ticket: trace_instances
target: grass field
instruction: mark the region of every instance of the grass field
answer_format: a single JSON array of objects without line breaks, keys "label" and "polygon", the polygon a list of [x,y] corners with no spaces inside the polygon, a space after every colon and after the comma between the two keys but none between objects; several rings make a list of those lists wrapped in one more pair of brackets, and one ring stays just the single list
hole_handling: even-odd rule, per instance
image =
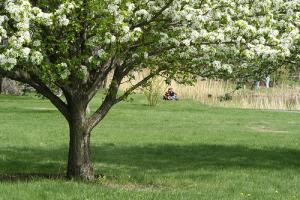
[{"label": "grass field", "polygon": [[[136,96],[134,101],[119,104],[112,110],[102,124],[93,131],[92,142],[92,153],[93,161],[96,172],[105,176],[93,183],[85,183],[65,180],[58,177],[65,172],[68,146],[68,134],[67,125],[63,118],[46,100],[42,100],[32,96],[18,97],[0,96],[0,199],[31,199],[73,199],[83,200],[102,199],[134,199],[138,200],[147,199],[184,199],[229,200],[247,199],[260,200],[300,200],[300,113],[250,110],[208,107],[195,102],[185,100],[177,102],[161,102],[159,106],[153,108],[148,106],[143,96]],[[92,104],[93,109],[101,100],[100,96]],[[52,174],[50,178],[42,178],[48,174]]]}]

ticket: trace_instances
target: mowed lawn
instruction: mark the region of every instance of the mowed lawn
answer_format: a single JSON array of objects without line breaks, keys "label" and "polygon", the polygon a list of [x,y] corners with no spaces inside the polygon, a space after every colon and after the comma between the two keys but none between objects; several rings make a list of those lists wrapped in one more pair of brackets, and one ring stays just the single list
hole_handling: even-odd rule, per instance
[{"label": "mowed lawn", "polygon": [[[144,96],[134,96],[134,102],[125,102],[114,107],[102,124],[93,131],[92,140],[92,155],[95,171],[104,177],[92,183],[86,183],[66,180],[56,177],[65,172],[68,147],[68,134],[67,123],[48,101],[32,96],[18,97],[0,96],[0,199],[51,199],[55,200],[62,199],[82,200],[103,199],[134,199],[138,200],[147,199],[178,199],[231,200],[243,199],[264,200],[300,200],[300,113],[216,108],[205,106],[195,102],[185,100],[176,102],[161,102],[159,106],[153,108],[147,106]],[[93,103],[92,109],[102,100],[100,95]],[[50,179],[44,178],[48,174],[53,174]]]}]

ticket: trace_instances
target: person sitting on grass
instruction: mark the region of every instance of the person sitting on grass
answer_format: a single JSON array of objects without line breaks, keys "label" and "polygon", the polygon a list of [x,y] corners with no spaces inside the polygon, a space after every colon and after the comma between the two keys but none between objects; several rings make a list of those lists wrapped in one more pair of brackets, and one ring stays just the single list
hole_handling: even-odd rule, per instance
[{"label": "person sitting on grass", "polygon": [[178,100],[177,95],[173,90],[174,89],[170,88],[168,90],[163,97],[164,100]]}]

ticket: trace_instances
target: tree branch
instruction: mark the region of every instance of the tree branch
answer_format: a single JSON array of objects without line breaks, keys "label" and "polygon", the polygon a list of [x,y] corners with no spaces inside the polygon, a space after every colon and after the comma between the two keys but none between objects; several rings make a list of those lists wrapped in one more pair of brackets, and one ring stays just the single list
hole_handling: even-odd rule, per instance
[{"label": "tree branch", "polygon": [[95,112],[88,120],[88,130],[91,131],[106,115],[113,105],[117,103],[116,100],[117,95],[119,88],[119,87],[124,76],[123,77],[122,70],[122,66],[120,65],[118,66],[117,66],[114,72],[113,78],[110,85],[109,90],[104,100],[101,105]]},{"label": "tree branch", "polygon": [[29,74],[29,73],[22,71],[18,71],[14,72],[6,71],[0,68],[0,75],[10,78],[10,79],[29,84],[31,86],[39,93],[46,97],[64,116],[69,122],[70,118],[70,114],[67,105],[57,96],[52,92],[50,88],[37,77]]},{"label": "tree branch", "polygon": [[170,7],[170,5],[175,1],[173,0],[169,0],[164,7],[160,8],[162,9],[160,10],[148,21],[144,21],[138,24],[132,26],[133,29],[138,27],[142,27],[147,25],[156,20],[166,9]]},{"label": "tree branch", "polygon": [[155,73],[151,73],[142,80],[138,82],[138,83],[134,85],[126,91],[125,92],[125,93],[116,99],[116,101],[117,103],[122,101],[126,99],[133,91],[139,87],[143,86],[144,85],[152,78],[156,75],[158,74]]},{"label": "tree branch", "polygon": [[98,72],[97,71],[92,79],[91,77],[91,86],[89,86],[89,88],[87,92],[88,97],[88,101],[89,101],[94,97],[98,90],[102,82],[112,70],[114,65],[114,62],[115,58],[111,57],[104,66],[105,67],[101,68]]}]

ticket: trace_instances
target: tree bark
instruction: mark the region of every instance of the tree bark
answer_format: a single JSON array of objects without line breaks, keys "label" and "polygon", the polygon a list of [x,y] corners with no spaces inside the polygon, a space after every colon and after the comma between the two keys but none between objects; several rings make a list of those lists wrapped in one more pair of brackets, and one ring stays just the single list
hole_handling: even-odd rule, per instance
[{"label": "tree bark", "polygon": [[90,132],[87,125],[86,114],[86,105],[84,106],[79,103],[71,104],[71,118],[69,122],[70,135],[69,152],[68,158],[67,177],[71,179],[94,180],[94,175],[93,168],[91,163],[90,146]]}]

